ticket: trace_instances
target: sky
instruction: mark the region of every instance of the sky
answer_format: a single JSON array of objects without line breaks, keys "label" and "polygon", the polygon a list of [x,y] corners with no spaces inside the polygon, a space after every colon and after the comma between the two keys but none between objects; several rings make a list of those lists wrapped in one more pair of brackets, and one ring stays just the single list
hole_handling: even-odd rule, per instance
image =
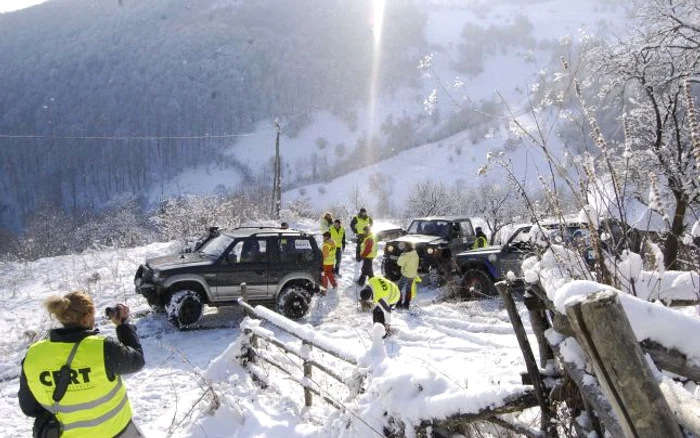
[{"label": "sky", "polygon": [[[47,295],[79,289],[90,290],[97,307],[97,326],[103,335],[115,336],[113,325],[104,318],[103,309],[119,301],[129,305],[145,352],[146,368],[124,378],[136,421],[149,438],[280,437],[299,438],[314,437],[363,438],[377,435],[387,424],[384,412],[410,426],[428,417],[442,418],[457,412],[474,412],[528,389],[519,380],[525,365],[506,312],[498,299],[467,301],[446,299],[447,289],[435,289],[422,284],[410,310],[395,310],[392,315],[392,334],[384,340],[381,326],[372,326],[371,314],[359,311],[356,299],[358,291],[352,280],[359,273],[353,260],[354,244],[350,243],[343,256],[338,290],[312,300],[310,314],[294,323],[265,308],[257,307],[258,312],[295,333],[358,361],[356,367],[313,349],[312,356],[348,379],[356,373],[367,375],[363,394],[352,396],[347,388],[315,369],[312,380],[319,390],[345,407],[341,412],[315,396],[312,408],[305,407],[303,391],[288,377],[262,362],[257,369],[270,385],[262,391],[235,358],[242,344],[241,326],[272,334],[291,348],[301,349],[300,341],[267,322],[245,320],[239,307],[207,308],[198,330],[178,331],[160,314],[151,313],[142,296],[134,294],[133,279],[137,266],[147,258],[172,253],[178,244],[170,242],[129,249],[111,250],[0,265],[0,329],[3,333],[0,343],[0,430],[4,438],[30,437],[31,421],[20,412],[17,399],[19,365],[31,342],[51,327],[57,326],[40,306]],[[679,335],[700,332],[700,323],[695,307],[671,309],[623,294],[622,300],[638,339],[650,338],[687,354],[692,362],[700,365],[700,338]],[[606,287],[594,282],[564,280],[552,261],[557,258],[546,255],[541,262],[529,265],[526,275],[542,279],[553,302],[563,311],[565,305]],[[640,296],[697,295],[698,275],[669,271],[662,275],[638,271],[641,264],[630,260],[628,271],[634,273]],[[301,364],[271,345],[264,352],[284,364],[300,379]],[[510,419],[528,427],[537,427],[537,411],[529,411]],[[536,353],[537,342],[530,329],[528,313],[520,299],[516,304]],[[583,361],[573,339],[563,341],[568,361]],[[316,220],[290,220],[290,226],[317,233]],[[684,387],[666,382],[688,398],[693,399],[694,386]],[[374,262],[379,273],[382,251]],[[411,426],[406,435],[412,437]]]},{"label": "sky", "polygon": [[0,0],[0,13],[14,11],[18,10],[39,4],[43,3],[47,0]]}]

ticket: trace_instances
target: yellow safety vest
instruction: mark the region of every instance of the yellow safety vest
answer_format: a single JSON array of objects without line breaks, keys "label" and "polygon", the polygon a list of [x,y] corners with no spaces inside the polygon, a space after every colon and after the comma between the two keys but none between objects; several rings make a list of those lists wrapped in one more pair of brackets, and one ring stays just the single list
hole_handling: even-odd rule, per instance
[{"label": "yellow safety vest", "polygon": [[336,229],[335,225],[330,227],[331,238],[335,244],[337,248],[342,248],[342,244],[343,238],[345,234],[345,229],[341,226],[340,228]]},{"label": "yellow safety vest", "polygon": [[397,285],[386,278],[375,276],[367,281],[373,292],[373,303],[378,303],[380,299],[384,299],[387,304],[392,305],[396,304],[400,300],[401,294]]},{"label": "yellow safety vest", "polygon": [[23,368],[31,392],[35,398],[47,411],[54,412],[62,427],[61,438],[104,437],[113,437],[125,429],[131,420],[132,413],[125,386],[118,375],[111,382],[107,375],[104,358],[104,338],[97,336],[87,336],[80,344],[71,364],[71,381],[57,408],[53,408],[54,402],[52,397],[60,368],[65,365],[74,344],[46,340],[38,342],[31,346],[24,361]]},{"label": "yellow safety vest", "polygon": [[478,236],[475,241],[472,247],[472,249],[475,249],[482,248],[486,247],[488,243],[486,239],[482,236]]},{"label": "yellow safety vest", "polygon": [[368,225],[370,225],[370,220],[371,220],[369,216],[364,217],[366,218],[361,218],[361,217],[357,215],[353,218],[357,220],[356,221],[354,230],[355,234],[361,235],[364,234],[364,227]]},{"label": "yellow safety vest", "polygon": [[378,250],[378,246],[374,235],[371,231],[370,233],[366,235],[361,244],[361,250],[360,254],[363,254],[365,250],[366,246],[366,242],[371,239],[373,243],[371,251],[369,255],[364,258],[369,258],[374,259],[377,255]]},{"label": "yellow safety vest", "polygon": [[324,255],[323,264],[324,266],[330,265],[334,265],[336,261],[336,252],[337,248],[334,242],[324,242],[322,251]]}]

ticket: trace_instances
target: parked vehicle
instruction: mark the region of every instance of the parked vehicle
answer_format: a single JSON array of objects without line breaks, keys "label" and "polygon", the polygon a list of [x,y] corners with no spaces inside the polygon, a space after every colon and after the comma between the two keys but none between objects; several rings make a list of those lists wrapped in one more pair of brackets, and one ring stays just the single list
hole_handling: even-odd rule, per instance
[{"label": "parked vehicle", "polygon": [[416,250],[419,256],[419,274],[426,276],[433,285],[441,284],[455,269],[453,256],[471,247],[475,239],[475,233],[470,219],[466,217],[426,217],[414,219],[408,229],[406,234],[393,240],[385,242],[384,255],[382,262],[382,269],[383,275],[393,281],[398,280],[401,275],[397,260],[405,248],[405,243],[410,242]]},{"label": "parked vehicle", "polygon": [[165,310],[169,320],[180,329],[196,323],[202,317],[203,305],[216,306],[235,305],[242,294],[241,283],[246,283],[247,299],[250,303],[270,305],[289,319],[298,319],[307,314],[312,296],[318,292],[322,266],[321,252],[313,236],[298,230],[262,227],[242,227],[229,230],[210,229],[210,236],[199,245],[194,252],[150,259],[138,268],[134,280],[136,292],[144,296],[151,307],[158,311]]},{"label": "parked vehicle", "polygon": [[[466,297],[498,295],[493,283],[503,280],[508,276],[516,289],[523,284],[522,262],[528,257],[536,254],[537,249],[532,238],[533,224],[525,224],[518,227],[504,245],[491,246],[462,252],[456,256],[456,262],[458,269],[462,276],[462,292]],[[549,238],[556,242],[567,243],[576,243],[585,251],[584,258],[588,261],[592,256],[589,252],[589,239],[590,233],[586,225],[576,222],[571,222],[561,225],[557,222],[546,222],[539,225],[548,232]]]}]

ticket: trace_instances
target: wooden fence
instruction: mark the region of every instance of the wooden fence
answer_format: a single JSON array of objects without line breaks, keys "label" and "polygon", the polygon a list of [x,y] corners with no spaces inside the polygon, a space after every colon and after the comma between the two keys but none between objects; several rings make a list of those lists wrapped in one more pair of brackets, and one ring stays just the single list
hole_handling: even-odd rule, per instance
[{"label": "wooden fence", "polygon": [[[675,349],[647,340],[638,343],[617,293],[602,290],[568,306],[565,314],[560,313],[538,284],[529,285],[525,300],[529,313],[532,329],[539,345],[539,367],[536,361],[511,292],[506,282],[499,282],[496,287],[508,312],[526,362],[527,374],[523,381],[534,386],[541,412],[540,435],[550,437],[557,437],[557,422],[555,404],[565,401],[571,417],[576,418],[584,411],[590,420],[586,426],[576,420],[573,425],[579,436],[588,436],[592,431],[603,437],[606,432],[615,437],[683,437],[687,431],[700,436],[700,406],[700,402],[681,393],[685,390],[674,384],[663,384],[654,373],[644,355],[649,355],[657,367],[696,382],[700,376],[700,369]],[[566,352],[578,346],[584,352],[586,364],[581,364]],[[578,389],[566,391],[566,399],[558,399],[557,395],[569,381]],[[542,370],[554,368],[560,374],[543,376]]]},{"label": "wooden fence", "polygon": [[[252,374],[254,379],[262,385],[266,386],[266,378],[257,365],[261,362],[265,362],[289,376],[291,380],[303,388],[305,405],[312,406],[314,394],[338,409],[343,409],[342,404],[329,394],[323,392],[314,380],[314,368],[324,373],[347,387],[351,397],[364,392],[363,385],[367,376],[358,367],[357,358],[350,356],[345,352],[333,347],[332,341],[320,342],[317,334],[312,338],[305,334],[304,327],[286,319],[282,325],[278,318],[274,318],[267,314],[267,308],[258,310],[246,303],[242,297],[239,302],[249,317],[264,320],[301,341],[301,347],[283,342],[276,338],[271,331],[260,328],[243,327],[242,333],[248,339],[244,341],[244,352],[239,358],[243,366]],[[278,348],[288,354],[300,359],[303,372],[303,378],[296,377],[294,371],[288,369],[271,355],[261,341]],[[354,371],[351,376],[343,376],[331,366],[323,363],[313,356],[314,349],[319,350],[336,358],[353,367]]]}]

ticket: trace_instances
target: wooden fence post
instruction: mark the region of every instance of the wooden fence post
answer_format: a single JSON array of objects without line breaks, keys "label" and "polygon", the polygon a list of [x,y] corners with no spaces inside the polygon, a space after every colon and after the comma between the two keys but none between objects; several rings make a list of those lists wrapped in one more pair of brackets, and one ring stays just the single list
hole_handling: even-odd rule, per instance
[{"label": "wooden fence post", "polygon": [[525,305],[529,312],[530,321],[533,332],[537,339],[539,351],[540,367],[545,368],[548,361],[554,359],[554,355],[545,335],[545,331],[551,327],[546,317],[546,308],[543,302],[536,295],[526,292],[524,300]]},{"label": "wooden fence post", "polygon": [[[312,381],[312,366],[311,362],[305,358],[303,361],[303,368],[305,380],[310,384]],[[306,407],[312,407],[312,393],[307,387],[304,388],[305,404]],[[307,349],[307,354],[310,355],[312,348],[312,344],[305,341],[302,341],[303,348]]]},{"label": "wooden fence post", "polygon": [[501,298],[508,313],[517,339],[524,358],[528,373],[534,387],[534,391],[541,409],[541,429],[546,437],[556,437],[556,426],[550,421],[553,416],[550,407],[546,392],[545,386],[539,369],[536,362],[523,324],[516,307],[508,286],[504,281],[496,282],[495,286]]},{"label": "wooden fence post", "polygon": [[683,437],[680,428],[660,390],[647,363],[617,294],[613,292],[603,291],[589,296],[582,301],[567,307],[567,314],[576,334],[577,340],[589,358],[602,389],[613,407],[626,437],[662,437],[666,438]]}]

